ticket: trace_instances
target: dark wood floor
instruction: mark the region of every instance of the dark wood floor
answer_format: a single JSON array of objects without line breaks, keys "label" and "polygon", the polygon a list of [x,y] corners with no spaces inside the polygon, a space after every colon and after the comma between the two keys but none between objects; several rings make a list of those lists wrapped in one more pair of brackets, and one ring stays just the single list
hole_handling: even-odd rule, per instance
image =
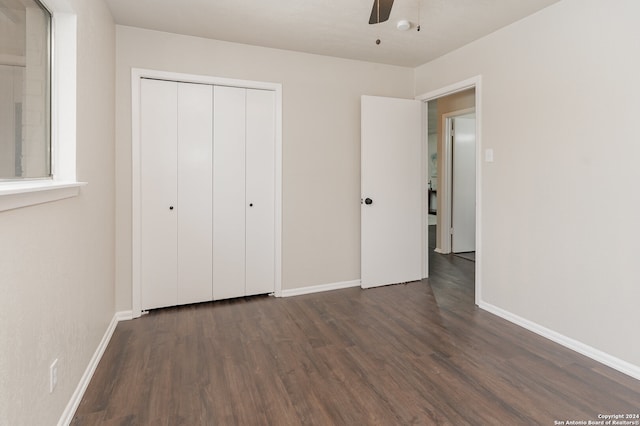
[{"label": "dark wood floor", "polygon": [[403,425],[413,424],[484,425],[553,425],[555,420],[597,420],[598,414],[640,413],[640,382],[544,339],[473,306],[473,262],[458,257],[433,254],[431,279],[420,282],[365,290],[355,288],[288,298],[257,297],[159,310],[141,318],[119,324],[76,413],[73,425]]}]

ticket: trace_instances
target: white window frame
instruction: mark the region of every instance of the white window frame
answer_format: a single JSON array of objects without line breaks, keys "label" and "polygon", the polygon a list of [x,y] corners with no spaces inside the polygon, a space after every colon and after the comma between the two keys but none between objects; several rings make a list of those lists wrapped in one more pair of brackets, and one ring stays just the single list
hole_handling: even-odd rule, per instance
[{"label": "white window frame", "polygon": [[52,59],[51,70],[51,124],[52,178],[20,181],[0,182],[0,211],[9,210],[71,197],[79,195],[80,187],[87,184],[76,180],[76,66],[77,50],[76,46],[77,32],[77,16],[66,0],[39,0],[52,14],[51,55]]}]

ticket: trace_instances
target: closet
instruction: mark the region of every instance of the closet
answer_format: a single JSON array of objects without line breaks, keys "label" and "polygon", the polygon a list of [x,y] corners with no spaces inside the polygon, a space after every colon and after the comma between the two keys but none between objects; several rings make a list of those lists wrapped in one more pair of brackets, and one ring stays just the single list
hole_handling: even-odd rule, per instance
[{"label": "closet", "polygon": [[275,278],[275,96],[273,91],[149,79],[141,79],[140,87],[140,251],[141,309],[148,309],[274,292]]}]

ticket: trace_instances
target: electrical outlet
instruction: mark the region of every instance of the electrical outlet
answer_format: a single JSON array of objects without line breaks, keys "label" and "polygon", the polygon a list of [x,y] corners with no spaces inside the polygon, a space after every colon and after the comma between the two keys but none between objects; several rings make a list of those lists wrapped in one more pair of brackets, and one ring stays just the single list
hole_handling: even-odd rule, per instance
[{"label": "electrical outlet", "polygon": [[51,363],[49,373],[51,374],[49,375],[50,381],[50,392],[51,394],[54,390],[57,384],[57,366],[58,360],[57,358]]}]

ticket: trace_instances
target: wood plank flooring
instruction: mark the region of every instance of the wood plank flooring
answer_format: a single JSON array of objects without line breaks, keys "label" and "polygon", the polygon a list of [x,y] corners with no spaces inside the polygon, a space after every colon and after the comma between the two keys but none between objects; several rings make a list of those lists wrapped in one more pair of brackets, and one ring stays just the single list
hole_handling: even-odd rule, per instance
[{"label": "wood plank flooring", "polygon": [[433,254],[431,279],[418,282],[365,290],[355,288],[289,298],[255,297],[152,311],[149,315],[119,324],[76,413],[72,425],[489,425],[553,425],[555,420],[598,420],[598,414],[640,413],[640,382],[566,349],[473,306],[473,262],[461,258]]}]

